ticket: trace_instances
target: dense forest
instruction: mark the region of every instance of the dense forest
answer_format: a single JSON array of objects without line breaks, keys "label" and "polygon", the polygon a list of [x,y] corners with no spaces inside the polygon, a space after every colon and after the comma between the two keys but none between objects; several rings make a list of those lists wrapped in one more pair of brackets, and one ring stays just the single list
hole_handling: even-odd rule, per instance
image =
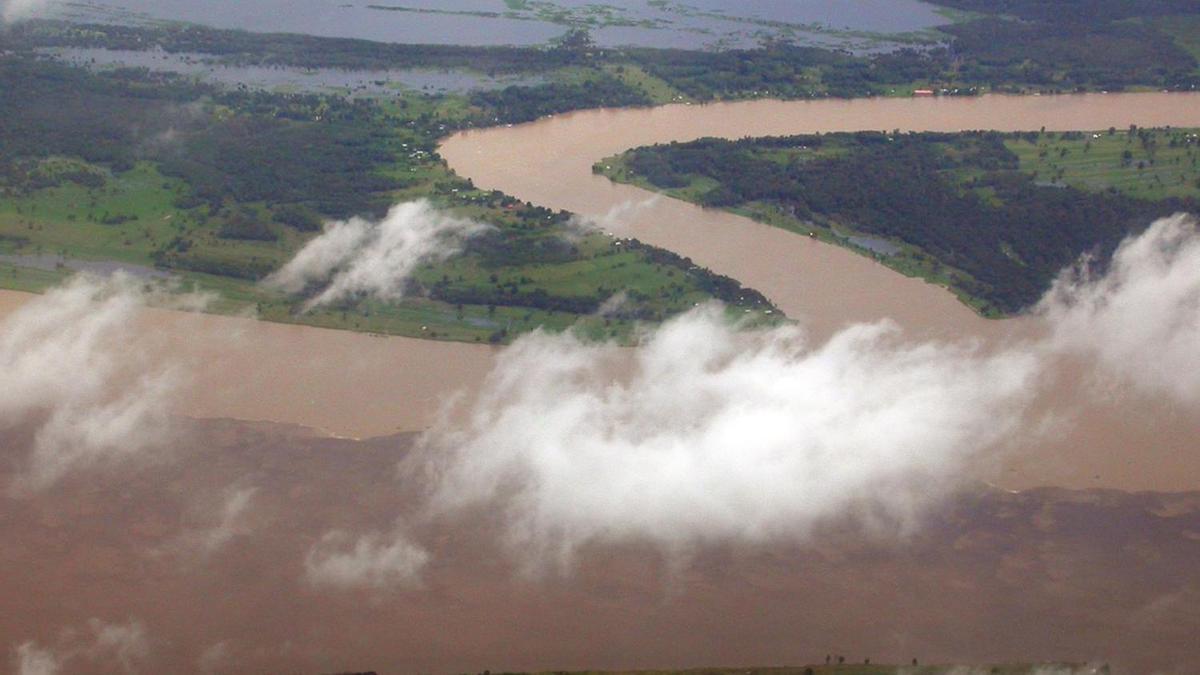
[{"label": "dense forest", "polygon": [[[399,186],[376,171],[394,160],[378,131],[358,121],[369,118],[368,103],[337,97],[268,94],[261,92],[226,91],[187,80],[136,71],[94,74],[52,62],[0,57],[0,90],[22,94],[0,98],[0,143],[4,148],[0,169],[22,158],[65,155],[107,165],[118,171],[130,168],[138,160],[158,161],[164,174],[184,180],[193,189],[181,199],[193,206],[203,202],[218,210],[225,199],[241,202],[268,201],[278,205],[303,203],[330,217],[381,211],[389,204],[384,193]],[[229,116],[206,115],[196,103],[202,100],[240,112]]]},{"label": "dense forest", "polygon": [[[1067,184],[1049,183],[1020,168],[1018,157],[1007,146],[1016,136],[981,132],[960,134],[902,134],[862,133],[736,140],[711,139],[637,149],[625,154],[624,164],[635,179],[663,189],[687,188],[701,178],[717,183],[692,197],[706,206],[724,208],[768,204],[800,223],[811,223],[881,237],[910,247],[889,262],[900,263],[911,254],[931,257],[937,264],[963,273],[946,275],[963,293],[986,302],[985,309],[1012,314],[1037,301],[1057,273],[1088,251],[1105,260],[1125,236],[1146,226],[1152,219],[1181,210],[1198,210],[1195,197],[1173,197],[1151,200],[1132,197],[1115,190],[1085,190]],[[1190,139],[1189,156],[1195,160],[1195,141]]]},{"label": "dense forest", "polygon": [[473,105],[491,111],[495,118],[513,123],[530,121],[544,116],[584,108],[643,106],[653,103],[643,92],[625,85],[617,79],[607,76],[602,76],[583,83],[553,83],[537,86],[511,86],[495,91],[484,90],[473,92],[469,98]]}]

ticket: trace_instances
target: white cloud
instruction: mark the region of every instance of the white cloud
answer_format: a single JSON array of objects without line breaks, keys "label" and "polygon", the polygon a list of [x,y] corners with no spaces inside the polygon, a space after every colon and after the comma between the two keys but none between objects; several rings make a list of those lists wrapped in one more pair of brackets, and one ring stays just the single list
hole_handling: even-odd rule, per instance
[{"label": "white cloud", "polygon": [[149,657],[150,649],[144,625],[138,621],[131,621],[126,624],[110,624],[97,619],[93,619],[88,622],[94,637],[93,643],[86,650],[86,654],[93,662],[108,658],[114,659],[126,673],[135,673],[137,664]]},{"label": "white cloud", "polygon": [[1103,368],[1126,379],[1143,391],[1166,393],[1190,404],[1200,403],[1200,264],[1200,238],[1194,218],[1180,215],[1156,221],[1144,234],[1126,240],[1117,250],[1106,274],[1100,277],[1090,273],[1086,262],[1062,275],[1037,309],[1052,324],[1052,348],[1094,356]]},{"label": "white cloud", "polygon": [[[0,324],[0,372],[4,373],[5,386],[0,391],[0,427],[35,423],[34,447],[18,487],[37,490],[53,483],[71,470],[133,458],[162,440],[167,432],[172,395],[181,376],[174,368],[151,366],[148,354],[151,337],[140,333],[134,319],[152,298],[166,303],[167,297],[146,289],[133,278],[120,274],[104,279],[82,276],[27,303]],[[192,309],[200,302],[193,296],[170,302]]]},{"label": "white cloud", "polygon": [[47,10],[59,4],[59,0],[2,0],[0,4],[0,16],[5,22],[12,23],[28,19],[44,16]]},{"label": "white cloud", "polygon": [[615,205],[602,214],[592,216],[576,215],[571,219],[570,224],[576,231],[586,233],[598,231],[606,233],[620,232],[626,229],[630,221],[636,217],[642,212],[656,205],[661,199],[660,195],[656,194],[645,199],[639,200],[627,200]]},{"label": "white cloud", "polygon": [[197,660],[197,670],[205,675],[228,671],[232,665],[232,650],[229,641],[221,641],[206,648]]},{"label": "white cloud", "polygon": [[906,343],[888,323],[852,326],[819,347],[809,347],[794,326],[744,333],[728,323],[720,307],[706,306],[667,323],[632,353],[610,345],[583,344],[570,335],[533,334],[519,340],[503,354],[472,408],[429,431],[407,469],[432,481],[431,514],[500,503],[508,522],[507,539],[535,567],[554,561],[566,563],[577,548],[592,541],[648,541],[676,551],[711,540],[754,542],[804,537],[823,522],[849,514],[894,525],[912,524],[923,508],[958,475],[965,461],[1011,435],[1032,392],[1037,357],[1020,349],[986,356],[972,346]]},{"label": "white cloud", "polygon": [[255,494],[258,489],[251,487],[243,487],[229,490],[220,512],[220,519],[217,525],[201,534],[199,542],[204,553],[211,553],[222,547],[234,537],[245,532],[246,528],[244,522],[246,513]]},{"label": "white cloud", "polygon": [[56,675],[62,671],[62,663],[54,652],[39,648],[34,642],[27,642],[18,646],[15,652],[15,672],[19,675]]},{"label": "white cloud", "polygon": [[23,643],[15,649],[14,658],[18,675],[55,675],[68,669],[68,665],[74,664],[70,670],[84,672],[95,670],[97,666],[117,666],[126,673],[137,672],[138,666],[148,658],[151,650],[144,625],[139,621],[131,620],[127,623],[108,623],[98,619],[91,619],[88,623],[89,637],[74,629],[64,630],[55,648],[42,648],[34,642]]},{"label": "white cloud", "polygon": [[216,522],[209,527],[193,529],[185,532],[160,552],[170,552],[181,556],[190,562],[202,561],[225,546],[236,537],[249,534],[253,529],[249,519],[249,510],[258,488],[234,485],[226,489],[220,503],[214,509],[211,503],[204,510],[206,516]]},{"label": "white cloud", "polygon": [[342,588],[368,587],[381,588],[393,586],[402,587],[415,587],[420,585],[420,574],[430,557],[428,552],[399,533],[390,536],[376,535],[363,535],[355,539],[346,532],[336,531],[327,534],[308,553],[305,563],[307,581],[316,586],[328,586]]},{"label": "white cloud", "polygon": [[460,251],[465,239],[487,230],[488,226],[469,220],[452,217],[433,208],[426,200],[395,205],[381,222],[374,222],[359,218],[329,223],[324,233],[311,241],[286,265],[266,280],[265,284],[292,294],[317,289],[305,309],[361,295],[386,299],[397,299],[403,296],[405,283],[420,265],[444,259]]}]

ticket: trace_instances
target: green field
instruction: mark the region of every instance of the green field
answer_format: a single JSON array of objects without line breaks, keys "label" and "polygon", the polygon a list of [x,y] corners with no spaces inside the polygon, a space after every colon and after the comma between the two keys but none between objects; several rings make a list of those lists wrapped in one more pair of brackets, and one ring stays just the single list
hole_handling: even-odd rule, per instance
[{"label": "green field", "polygon": [[[642,253],[623,249],[621,244],[599,233],[578,236],[571,259],[504,263],[467,255],[420,267],[413,278],[427,288],[443,283],[451,292],[478,293],[480,289],[496,290],[496,301],[486,303],[446,302],[418,296],[396,302],[361,301],[351,307],[319,308],[300,314],[296,299],[263,287],[252,280],[179,269],[170,271],[184,281],[181,288],[213,291],[220,297],[213,310],[234,313],[252,309],[263,319],[369,332],[461,341],[502,342],[539,327],[557,331],[574,327],[594,337],[630,339],[639,321],[658,321],[713,297],[697,286],[695,274],[679,266],[649,262]],[[0,255],[37,257],[49,254],[75,261],[114,261],[145,268],[157,267],[156,251],[173,238],[185,235],[192,244],[187,254],[209,261],[279,267],[311,236],[278,226],[280,238],[273,242],[224,239],[214,226],[199,226],[200,213],[174,207],[179,182],[163,176],[145,162],[118,176],[76,160],[53,159],[43,162],[49,167],[69,166],[104,173],[106,185],[93,189],[70,183],[0,200]],[[506,298],[540,291],[562,299],[594,304],[622,293],[636,298],[637,315],[601,317],[506,303]],[[444,198],[443,208],[515,231],[528,226],[522,218],[488,205],[492,194],[465,189]],[[60,283],[73,273],[67,266],[49,270],[0,261],[0,288],[39,292]],[[434,166],[421,168],[428,180],[408,190],[414,197],[429,193],[434,176],[446,181],[451,177]],[[554,226],[532,239],[555,239],[564,233]],[[123,222],[104,224],[115,215]]]},{"label": "green field", "polygon": [[1200,129],[1116,129],[1093,132],[1067,134],[1047,132],[1024,139],[1009,139],[1005,145],[1019,157],[1021,171],[1032,173],[1041,181],[1095,191],[1112,189],[1136,198],[1158,200],[1170,197],[1200,197]]},{"label": "green field", "polygon": [[653,75],[640,66],[633,64],[604,65],[603,70],[616,78],[626,85],[641,91],[656,105],[685,102],[691,101],[692,99],[663,79]]}]

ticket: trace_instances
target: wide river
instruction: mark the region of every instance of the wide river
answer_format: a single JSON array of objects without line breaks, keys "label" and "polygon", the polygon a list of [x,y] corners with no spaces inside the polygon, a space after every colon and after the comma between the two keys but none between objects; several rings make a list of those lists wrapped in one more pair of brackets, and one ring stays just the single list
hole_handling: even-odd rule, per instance
[{"label": "wide river", "polygon": [[[799,319],[819,339],[849,322],[894,318],[911,335],[944,339],[978,339],[989,345],[1028,336],[1039,330],[1033,319],[990,321],[979,318],[944,289],[901,276],[864,257],[731,214],[707,210],[593,176],[591,166],[597,160],[635,146],[713,136],[729,137],[859,130],[1094,130],[1129,126],[1200,126],[1200,94],[1147,93],[975,98],[829,100],[806,102],[761,101],[572,113],[513,127],[466,131],[449,138],[440,149],[452,168],[484,189],[496,188],[533,203],[594,217],[608,230],[668,248],[763,292],[790,316]],[[175,333],[203,364],[183,410],[192,416],[274,420],[315,427],[341,435],[366,436],[427,427],[442,398],[480,383],[496,354],[488,347],[379,337],[218,317],[202,318],[211,335],[237,334],[234,346],[223,337],[198,346],[195,317],[185,319],[170,312],[152,312],[145,320],[168,334]],[[1097,404],[1069,373],[1039,404],[1055,415],[1056,425],[1041,443],[1016,450],[985,476],[1015,489],[1043,484],[1167,490],[1200,489],[1200,414],[1182,411],[1166,402],[1116,396]],[[26,300],[24,295],[0,295],[0,316]]]}]

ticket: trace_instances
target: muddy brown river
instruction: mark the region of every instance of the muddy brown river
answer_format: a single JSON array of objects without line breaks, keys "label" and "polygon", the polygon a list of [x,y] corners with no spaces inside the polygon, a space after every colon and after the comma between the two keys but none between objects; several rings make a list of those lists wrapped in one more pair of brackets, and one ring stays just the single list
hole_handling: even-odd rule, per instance
[{"label": "muddy brown river", "polygon": [[[15,665],[21,644],[58,653],[66,665],[38,663],[48,672],[459,672],[702,667],[717,664],[803,664],[841,653],[851,662],[992,663],[1062,660],[1112,663],[1114,673],[1196,673],[1196,635],[1200,619],[1200,495],[1022,488],[1044,485],[1174,491],[1200,490],[1200,412],[1113,391],[1101,404],[1089,391],[1089,364],[1056,363],[1036,407],[1056,419],[1041,438],[993,458],[973,475],[1021,492],[981,487],[972,480],[903,537],[834,522],[809,536],[746,546],[709,540],[676,565],[650,542],[592,542],[569,574],[520,579],[500,536],[511,515],[504,507],[432,520],[419,517],[427,485],[397,476],[396,463],[414,446],[415,434],[388,434],[427,427],[448,395],[478,387],[498,352],[485,346],[382,337],[218,316],[146,309],[134,331],[155,347],[141,361],[166,358],[192,374],[177,411],[195,417],[277,421],[321,430],[211,418],[183,422],[166,460],[77,471],[42,493],[25,497],[6,490],[34,437],[36,421],[0,429],[0,605],[0,656]],[[856,254],[734,216],[664,199],[633,210],[648,194],[592,176],[591,162],[637,144],[715,134],[730,136],[841,129],[1077,128],[1200,123],[1200,96],[1121,96],[741,104],[585,113],[450,138],[443,151],[460,173],[533,202],[606,218],[603,226],[668,247],[757,287],[819,336],[849,322],[893,317],[911,334],[997,346],[1037,334],[1035,320],[985,321],[942,289],[902,277]],[[386,535],[398,528],[432,553],[418,586],[321,587],[305,580],[312,548],[332,531]],[[144,649],[107,650],[89,616],[112,626],[144,626]],[[0,322],[34,296],[0,290]],[[355,564],[388,568],[390,555],[354,556]],[[227,497],[235,488],[250,501],[231,513]],[[378,437],[356,442],[328,436]]]},{"label": "muddy brown river", "polygon": [[[440,149],[450,166],[480,187],[499,189],[525,200],[598,218],[607,229],[668,248],[758,289],[820,338],[848,322],[893,318],[912,335],[952,339],[981,339],[990,344],[1030,335],[1038,329],[1029,319],[991,321],[979,318],[944,289],[901,276],[864,257],[731,214],[706,210],[594,176],[590,168],[597,159],[640,145],[710,136],[732,137],[848,130],[1105,129],[1111,126],[1200,125],[1200,94],[1136,94],[789,102],[762,101],[575,113],[508,128],[468,131],[449,138]],[[152,310],[143,319],[149,329],[176,336],[180,352],[200,365],[181,412],[192,416],[266,420],[310,426],[335,435],[364,437],[425,428],[445,397],[478,384],[490,368],[495,352],[487,347],[374,336],[213,316],[199,318]],[[1039,485],[1176,490],[1200,488],[1200,453],[1194,440],[1200,416],[1155,399],[1089,401],[1073,378],[1067,377],[1041,403],[1055,410],[1060,423],[1042,444],[1018,450],[1000,466],[988,468],[987,477],[1013,489]],[[29,297],[0,291],[0,317]]]}]

